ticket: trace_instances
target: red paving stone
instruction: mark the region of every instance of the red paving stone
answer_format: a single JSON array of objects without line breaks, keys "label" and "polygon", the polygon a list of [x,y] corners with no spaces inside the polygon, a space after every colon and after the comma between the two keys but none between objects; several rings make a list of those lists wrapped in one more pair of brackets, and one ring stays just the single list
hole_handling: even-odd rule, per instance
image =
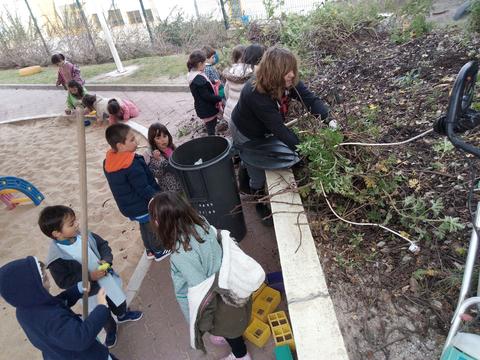
[{"label": "red paving stone", "polygon": [[[169,270],[169,260],[158,263],[153,262],[148,273],[143,282],[139,292],[130,307],[144,311],[145,315],[141,321],[120,326],[118,344],[111,352],[122,359],[137,360],[151,360],[155,359],[172,360],[216,360],[228,354],[230,347],[213,347],[206,338],[207,354],[190,348],[188,327],[175,298]],[[274,232],[273,228],[269,228],[262,225],[256,216],[254,206],[244,202],[244,213],[248,231],[245,237],[240,244],[245,251],[263,265],[266,272],[280,271],[280,267]],[[262,350],[247,341],[247,346],[255,360],[275,359],[273,354],[274,346],[272,337]],[[284,302],[279,308],[285,309]]]}]

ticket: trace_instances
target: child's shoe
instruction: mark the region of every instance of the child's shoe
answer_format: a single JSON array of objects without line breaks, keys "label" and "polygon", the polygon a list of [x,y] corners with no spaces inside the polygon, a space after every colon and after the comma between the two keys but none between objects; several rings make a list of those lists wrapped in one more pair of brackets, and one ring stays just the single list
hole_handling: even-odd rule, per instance
[{"label": "child's shoe", "polygon": [[149,260],[153,260],[155,257],[154,253],[150,250],[146,250],[148,249],[144,250],[146,251],[146,258]]},{"label": "child's shoe", "polygon": [[143,316],[143,312],[139,311],[133,311],[127,310],[127,311],[124,315],[120,316],[117,316],[117,322],[120,323],[128,322],[132,321],[136,321],[140,320]]},{"label": "child's shoe", "polygon": [[107,348],[111,348],[115,346],[117,341],[117,329],[115,324],[115,330],[106,334],[105,345]]},{"label": "child's shoe", "polygon": [[246,352],[248,353],[244,356],[240,358],[235,357],[233,354],[234,353],[230,353],[227,357],[225,357],[220,360],[252,360],[252,358],[248,352]]},{"label": "child's shoe", "polygon": [[224,337],[218,336],[217,336],[210,334],[210,341],[213,345],[217,346],[221,346],[226,345],[228,344]]},{"label": "child's shoe", "polygon": [[167,257],[171,254],[171,251],[169,250],[162,250],[164,251],[156,252],[154,254],[155,260],[156,262],[160,262],[161,261]]}]

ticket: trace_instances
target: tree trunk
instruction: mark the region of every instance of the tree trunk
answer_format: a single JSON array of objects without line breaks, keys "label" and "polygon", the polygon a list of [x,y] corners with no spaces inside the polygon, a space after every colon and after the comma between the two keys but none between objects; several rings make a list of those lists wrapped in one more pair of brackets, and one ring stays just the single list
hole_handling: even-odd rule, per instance
[{"label": "tree trunk", "polygon": [[152,46],[154,44],[154,40],[150,26],[149,21],[148,21],[146,13],[143,2],[142,0],[139,0],[141,8],[147,29],[151,42]]},{"label": "tree trunk", "polygon": [[51,53],[44,39],[37,22],[35,17],[32,11],[28,2],[28,0],[25,0],[25,2],[29,11],[31,17],[34,23],[34,25],[40,38],[44,46],[46,52],[48,56],[51,56]]},{"label": "tree trunk", "polygon": [[83,10],[83,9],[79,0],[76,0],[76,4],[80,12],[81,19],[84,24],[87,34],[88,37],[94,51],[96,63],[99,59],[99,55],[94,41],[90,31],[88,22]]},{"label": "tree trunk", "polygon": [[199,18],[199,14],[198,5],[196,0],[194,0],[194,6],[197,19]]},{"label": "tree trunk", "polygon": [[220,4],[222,12],[222,13],[224,20],[225,29],[227,29],[227,31],[229,27],[228,16],[225,9],[225,0],[220,0]]}]

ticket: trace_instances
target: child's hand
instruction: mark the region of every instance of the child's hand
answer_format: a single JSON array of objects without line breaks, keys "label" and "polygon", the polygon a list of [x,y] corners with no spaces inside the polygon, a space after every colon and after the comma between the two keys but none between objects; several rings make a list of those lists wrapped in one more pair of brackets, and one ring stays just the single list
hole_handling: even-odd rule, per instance
[{"label": "child's hand", "polygon": [[161,152],[158,150],[154,150],[152,153],[153,158],[157,159],[155,160],[160,160],[161,156]]},{"label": "child's hand", "polygon": [[101,287],[97,294],[97,302],[99,305],[103,305],[107,306],[106,295],[105,289]]},{"label": "child's hand", "polygon": [[474,318],[470,315],[465,313],[460,315],[461,320],[468,322],[472,321]]},{"label": "child's hand", "polygon": [[90,273],[90,277],[92,281],[97,281],[102,278],[106,275],[106,271],[104,270],[96,270],[91,272]]}]

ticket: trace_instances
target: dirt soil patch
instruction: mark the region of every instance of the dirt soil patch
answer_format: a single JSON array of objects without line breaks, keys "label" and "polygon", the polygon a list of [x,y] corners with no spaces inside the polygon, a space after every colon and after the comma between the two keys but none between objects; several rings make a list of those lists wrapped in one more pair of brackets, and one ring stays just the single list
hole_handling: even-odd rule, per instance
[{"label": "dirt soil patch", "polygon": [[[309,213],[309,220],[318,248],[318,253],[324,269],[347,348],[351,359],[438,359],[457,299],[470,232],[470,215],[466,205],[469,186],[469,163],[464,155],[452,149],[441,136],[432,133],[416,141],[402,146],[383,148],[351,148],[341,150],[351,164],[362,163],[364,173],[358,174],[353,184],[359,190],[380,185],[368,181],[368,171],[385,176],[394,175],[398,183],[389,194],[380,194],[377,203],[368,198],[363,201],[331,191],[328,196],[335,209],[350,221],[382,223],[388,217],[388,226],[397,231],[405,231],[412,240],[417,240],[421,250],[417,255],[409,252],[407,242],[378,228],[349,226],[335,218],[318,191],[310,190],[303,198]],[[345,141],[375,142],[384,143],[406,140],[431,128],[436,118],[446,111],[449,93],[457,73],[465,63],[478,57],[478,39],[468,37],[456,30],[438,30],[425,36],[399,45],[392,42],[388,33],[379,31],[351,38],[335,50],[315,49],[308,68],[314,69],[313,74],[306,82],[318,94],[329,102],[333,117],[339,122]],[[440,219],[446,216],[456,217],[463,228],[438,236],[441,221],[419,220],[419,214],[400,207],[407,198],[421,202]],[[297,179],[308,179],[309,173],[306,166],[296,170]],[[317,125],[302,125],[303,132],[314,132]],[[301,112],[300,107],[293,110],[293,117]],[[479,138],[475,133],[468,136],[474,141]],[[411,219],[409,228],[408,214],[417,218]]]}]

